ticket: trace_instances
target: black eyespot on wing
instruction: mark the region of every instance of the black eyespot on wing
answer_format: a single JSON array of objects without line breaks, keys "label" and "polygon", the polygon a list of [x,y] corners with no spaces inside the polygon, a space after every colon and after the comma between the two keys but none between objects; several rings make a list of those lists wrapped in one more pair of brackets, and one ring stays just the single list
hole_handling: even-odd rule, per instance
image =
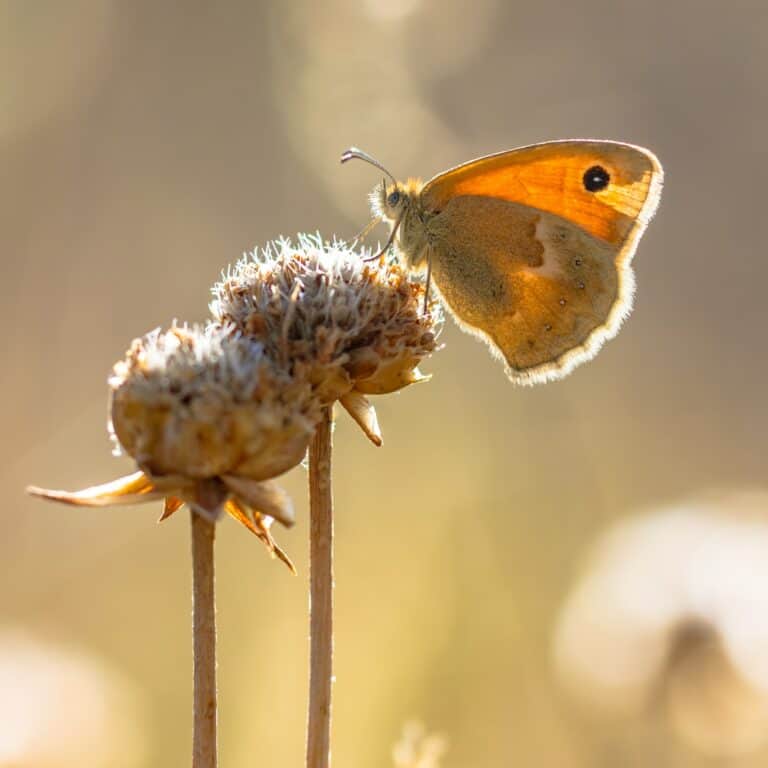
[{"label": "black eyespot on wing", "polygon": [[595,165],[586,170],[583,176],[583,183],[586,190],[590,192],[596,192],[606,188],[610,182],[610,176],[606,169],[599,165]]},{"label": "black eyespot on wing", "polygon": [[395,207],[399,203],[400,199],[400,191],[392,191],[387,198],[387,204],[391,207]]}]

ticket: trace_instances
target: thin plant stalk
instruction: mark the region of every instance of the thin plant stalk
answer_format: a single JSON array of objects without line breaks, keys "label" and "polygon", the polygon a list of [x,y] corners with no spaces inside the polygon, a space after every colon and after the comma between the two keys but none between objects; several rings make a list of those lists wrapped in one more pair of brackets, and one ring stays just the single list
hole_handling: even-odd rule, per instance
[{"label": "thin plant stalk", "polygon": [[330,753],[331,696],[333,639],[333,508],[331,478],[332,412],[330,406],[325,410],[309,447],[310,533],[310,681],[306,768],[330,768]]},{"label": "thin plant stalk", "polygon": [[214,550],[215,524],[198,513],[191,511],[192,552],[193,568],[193,646],[194,656],[193,753],[192,768],[217,768],[217,721],[215,601],[214,594]]}]

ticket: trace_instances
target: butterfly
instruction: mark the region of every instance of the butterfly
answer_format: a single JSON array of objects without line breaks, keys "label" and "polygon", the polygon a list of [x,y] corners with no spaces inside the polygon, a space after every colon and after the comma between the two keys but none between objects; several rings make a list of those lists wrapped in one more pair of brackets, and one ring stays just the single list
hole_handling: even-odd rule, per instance
[{"label": "butterfly", "polygon": [[354,147],[342,154],[342,163],[354,158],[374,164],[388,176],[370,195],[374,222],[383,221],[390,225],[390,235],[382,254],[393,244],[411,269],[426,270],[427,291],[432,281],[461,328],[483,339],[505,363],[507,375],[514,383],[531,384],[561,378],[595,355],[606,340],[615,336],[632,307],[635,281],[631,263],[637,244],[659,203],[663,179],[662,166],[651,151],[631,144],[594,140],[566,140],[536,144],[482,157],[443,172],[425,183],[418,179],[398,182],[376,159]]}]

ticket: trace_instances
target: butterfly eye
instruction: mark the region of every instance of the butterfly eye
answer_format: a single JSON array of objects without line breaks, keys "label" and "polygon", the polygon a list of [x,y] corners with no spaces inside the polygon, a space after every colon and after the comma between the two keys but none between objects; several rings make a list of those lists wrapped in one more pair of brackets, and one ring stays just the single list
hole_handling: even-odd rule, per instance
[{"label": "butterfly eye", "polygon": [[606,188],[610,181],[610,175],[603,167],[596,165],[589,168],[583,175],[583,183],[586,190],[590,192],[596,192]]},{"label": "butterfly eye", "polygon": [[396,190],[389,194],[387,198],[387,205],[390,207],[396,207],[400,200],[400,192]]}]

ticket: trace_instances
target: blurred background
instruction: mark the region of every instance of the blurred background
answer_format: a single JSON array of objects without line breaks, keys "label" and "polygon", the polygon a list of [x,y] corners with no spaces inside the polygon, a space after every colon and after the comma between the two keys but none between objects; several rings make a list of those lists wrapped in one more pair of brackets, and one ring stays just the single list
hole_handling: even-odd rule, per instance
[{"label": "blurred background", "polygon": [[[376,450],[343,415],[336,430],[336,661],[333,766],[385,768],[404,722],[416,718],[448,738],[445,768],[529,766],[759,766],[768,759],[768,572],[768,501],[765,486],[767,262],[760,236],[768,171],[767,4],[758,0],[648,0],[643,4],[597,0],[356,0],[202,3],[4,0],[0,5],[2,217],[0,270],[2,482],[7,494],[0,548],[0,631],[0,711],[14,711],[17,720],[0,719],[0,766],[154,766],[187,762],[192,737],[189,528],[180,514],[158,528],[159,507],[73,511],[24,497],[26,483],[77,489],[132,470],[129,460],[112,458],[106,432],[106,375],[133,337],[174,319],[205,320],[210,286],[243,251],[299,230],[351,237],[368,219],[366,194],[380,179],[363,163],[338,166],[339,153],[353,143],[375,154],[397,176],[427,176],[477,156],[533,142],[568,137],[614,138],[651,147],[666,167],[662,205],[636,254],[637,308],[618,337],[566,380],[530,389],[513,387],[483,346],[447,322],[443,350],[426,365],[433,382],[376,402],[386,443]],[[307,512],[305,471],[300,467],[284,478],[299,510],[297,528],[276,535],[300,568],[294,579],[238,526],[225,519],[217,536],[221,763],[229,767],[302,765],[307,684]],[[77,748],[46,749],[58,737],[45,718],[22,715],[45,707],[90,713],[67,726]],[[60,680],[52,694],[39,680]],[[22,709],[21,692],[39,707]]]}]

